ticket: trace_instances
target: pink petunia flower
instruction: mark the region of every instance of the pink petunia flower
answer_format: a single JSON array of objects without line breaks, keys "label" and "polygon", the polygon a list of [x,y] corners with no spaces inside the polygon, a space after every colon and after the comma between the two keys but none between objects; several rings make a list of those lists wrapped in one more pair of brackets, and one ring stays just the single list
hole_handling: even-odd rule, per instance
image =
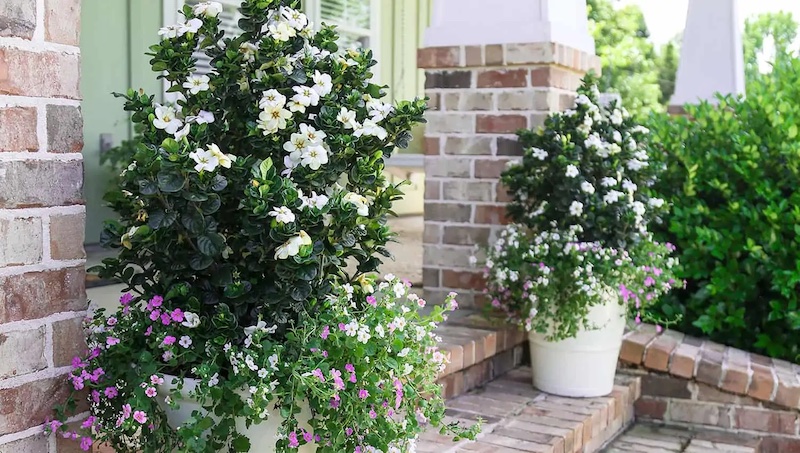
[{"label": "pink petunia flower", "polygon": [[122,413],[123,419],[127,419],[131,417],[132,413],[132,408],[130,404],[126,404],[122,406]]},{"label": "pink petunia flower", "polygon": [[185,318],[183,312],[180,308],[176,308],[171,314],[171,318],[173,322],[179,323],[183,322]]},{"label": "pink petunia flower", "polygon": [[81,425],[82,429],[88,429],[94,425],[96,421],[97,420],[95,416],[89,416],[86,420],[85,419]]},{"label": "pink petunia flower", "polygon": [[107,325],[112,326],[116,325],[118,321],[117,318],[113,317],[109,317],[107,321]]},{"label": "pink petunia flower", "polygon": [[151,321],[155,321],[159,319],[161,315],[161,312],[158,310],[153,310],[150,314],[149,318],[150,318]]},{"label": "pink petunia flower", "polygon": [[169,335],[165,337],[162,343],[164,345],[172,345],[177,341],[176,337]]},{"label": "pink petunia flower", "polygon": [[297,436],[296,431],[295,433],[294,431],[288,434],[289,445],[287,445],[291,448],[296,448],[300,446]]},{"label": "pink petunia flower", "polygon": [[120,343],[120,341],[118,338],[114,337],[108,337],[106,340],[106,344],[109,346],[113,346]]},{"label": "pink petunia flower", "polygon": [[96,390],[92,390],[91,395],[92,400],[95,404],[99,404],[100,400],[100,393]]},{"label": "pink petunia flower", "polygon": [[325,382],[325,378],[323,372],[322,373],[321,369],[318,368],[314,370],[313,370],[311,374],[316,377],[321,381],[319,382]]},{"label": "pink petunia flower", "polygon": [[118,395],[118,391],[115,387],[111,386],[106,388],[104,391],[105,396],[109,399],[113,399],[114,398]]},{"label": "pink petunia flower", "polygon": [[134,411],[133,416],[134,420],[141,424],[145,424],[147,420],[147,416],[145,412],[141,411]]},{"label": "pink petunia flower", "polygon": [[374,296],[370,295],[371,296],[367,296],[366,299],[367,303],[372,306],[375,307],[377,306],[377,300]]},{"label": "pink petunia flower", "polygon": [[373,410],[375,409],[371,409],[369,412],[369,415],[371,419],[373,419],[377,418],[377,413]]},{"label": "pink petunia flower", "polygon": [[160,296],[156,295],[149,301],[148,306],[152,306],[152,307],[156,308],[161,306],[163,302],[163,298]]},{"label": "pink petunia flower", "polygon": [[163,325],[167,326],[171,324],[172,320],[170,314],[165,312],[166,313],[161,314],[161,321]]},{"label": "pink petunia flower", "polygon": [[303,433],[303,437],[306,443],[311,443],[314,439],[312,433],[308,432],[309,431],[304,431]]},{"label": "pink petunia flower", "polygon": [[92,437],[85,436],[81,438],[80,447],[83,451],[89,451],[91,448],[93,442],[91,438]]},{"label": "pink petunia flower", "polygon": [[345,370],[351,373],[355,372],[355,366],[349,363],[345,365]]},{"label": "pink petunia flower", "polygon": [[146,396],[150,397],[151,398],[155,397],[157,394],[157,392],[155,388],[153,387],[148,387],[145,391]]},{"label": "pink petunia flower", "polygon": [[149,336],[151,335],[153,331],[153,327],[149,325],[144,334],[144,336]]},{"label": "pink petunia flower", "polygon": [[325,326],[322,331],[320,335],[320,337],[324,340],[326,340],[330,334],[330,330],[328,326]]},{"label": "pink petunia flower", "polygon": [[360,389],[358,393],[358,397],[361,399],[365,399],[369,397],[369,392],[365,389]]},{"label": "pink petunia flower", "polygon": [[121,296],[119,301],[121,305],[128,305],[133,299],[133,295],[130,293],[126,293]]}]

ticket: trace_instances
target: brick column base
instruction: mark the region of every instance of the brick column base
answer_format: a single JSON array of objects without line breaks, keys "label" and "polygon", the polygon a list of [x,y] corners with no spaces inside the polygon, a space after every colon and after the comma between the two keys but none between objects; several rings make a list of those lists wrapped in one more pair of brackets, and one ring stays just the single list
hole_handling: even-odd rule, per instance
[{"label": "brick column base", "polygon": [[505,205],[509,200],[505,190],[497,181],[508,162],[523,154],[516,140],[516,130],[541,126],[550,112],[566,109],[573,105],[575,93],[585,73],[591,70],[599,73],[600,61],[596,56],[554,43],[535,43],[474,46],[420,48],[418,55],[418,66],[426,70],[426,95],[431,99],[425,136],[426,172],[424,251],[423,279],[426,297],[433,302],[439,301],[450,291],[459,291],[462,306],[475,308],[482,303],[479,291],[485,287],[481,275],[468,263],[476,245],[484,246],[491,241],[498,228],[505,223]]}]

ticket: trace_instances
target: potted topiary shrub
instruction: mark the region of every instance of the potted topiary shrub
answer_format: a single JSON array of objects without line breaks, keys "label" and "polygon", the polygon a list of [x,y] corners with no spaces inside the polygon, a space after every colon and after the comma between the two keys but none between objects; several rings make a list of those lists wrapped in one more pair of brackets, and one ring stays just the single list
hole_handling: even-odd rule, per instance
[{"label": "potted topiary shrub", "polygon": [[[128,289],[114,314],[98,310],[89,321],[89,354],[74,359],[70,382],[76,391],[47,428],[79,441],[84,450],[101,441],[119,451],[167,452],[270,451],[412,451],[416,435],[433,425],[452,435],[474,437],[477,429],[444,424],[444,406],[436,378],[445,361],[432,330],[456,304],[453,297],[423,316],[418,310],[426,302],[408,291],[409,285],[391,275],[379,284],[374,275],[392,235],[386,223],[393,202],[402,196],[399,186],[388,185],[383,175],[384,159],[411,140],[410,127],[423,120],[424,100],[384,104],[382,88],[369,82],[374,63],[370,50],[338,51],[336,30],[327,26],[315,32],[295,0],[244,0],[241,5],[240,35],[228,36],[219,29],[219,3],[207,2],[183,8],[184,22],[161,30],[162,41],[152,47],[152,67],[178,96],[178,103],[161,105],[142,92],[128,91],[125,107],[143,134],[134,156],[107,199],[120,218],[105,225],[104,244],[119,250],[118,256],[104,260],[99,276],[123,280]],[[212,74],[196,74],[194,52],[199,49],[211,58]],[[89,417],[74,424],[69,417],[89,405]]]},{"label": "potted topiary shrub", "polygon": [[635,123],[617,101],[608,106],[601,105],[593,77],[589,74],[580,88],[574,109],[550,115],[541,130],[520,132],[519,139],[525,150],[522,159],[503,172],[502,179],[514,200],[506,207],[512,224],[502,230],[496,243],[488,249],[484,271],[491,308],[504,314],[509,321],[520,325],[529,331],[534,386],[549,393],[577,397],[601,396],[611,392],[627,314],[631,312],[636,321],[648,316],[646,306],[661,294],[678,284],[671,272],[677,261],[669,256],[673,246],[654,242],[648,229],[648,223],[664,210],[664,201],[647,196],[648,189],[656,179],[659,169],[650,164],[645,146],[648,131]]}]

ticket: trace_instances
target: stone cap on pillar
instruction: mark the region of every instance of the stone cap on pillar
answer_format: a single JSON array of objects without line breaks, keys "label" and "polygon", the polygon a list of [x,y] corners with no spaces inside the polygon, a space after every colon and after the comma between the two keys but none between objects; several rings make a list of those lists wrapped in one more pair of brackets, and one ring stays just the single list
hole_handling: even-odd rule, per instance
[{"label": "stone cap on pillar", "polygon": [[743,54],[742,42],[738,11],[738,0],[690,0],[681,48],[680,60],[676,78],[675,92],[670,101],[670,105],[677,107],[670,110],[677,113],[684,104],[705,101],[715,103],[715,94],[744,94],[745,90]]},{"label": "stone cap on pillar", "polygon": [[586,0],[498,0],[494,1],[480,0],[434,0],[432,23],[425,34],[424,45],[428,47],[519,43],[559,43],[590,54],[595,54],[595,43],[589,32],[587,15]]}]

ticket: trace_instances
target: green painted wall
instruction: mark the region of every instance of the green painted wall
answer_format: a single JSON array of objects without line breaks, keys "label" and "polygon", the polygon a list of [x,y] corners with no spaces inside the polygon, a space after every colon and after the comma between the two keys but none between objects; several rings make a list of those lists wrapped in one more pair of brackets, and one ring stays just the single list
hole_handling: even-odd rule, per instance
[{"label": "green painted wall", "polygon": [[82,26],[81,37],[82,71],[81,86],[83,97],[82,110],[84,118],[84,191],[87,209],[86,244],[98,243],[103,221],[114,216],[104,205],[102,198],[111,175],[100,163],[101,146],[100,139],[101,134],[110,134],[114,146],[131,136],[131,126],[121,100],[113,97],[112,92],[125,92],[129,87],[142,88],[151,93],[160,93],[160,84],[149,69],[148,57],[144,55],[148,46],[157,41],[157,31],[161,26],[161,0],[82,0]]}]

